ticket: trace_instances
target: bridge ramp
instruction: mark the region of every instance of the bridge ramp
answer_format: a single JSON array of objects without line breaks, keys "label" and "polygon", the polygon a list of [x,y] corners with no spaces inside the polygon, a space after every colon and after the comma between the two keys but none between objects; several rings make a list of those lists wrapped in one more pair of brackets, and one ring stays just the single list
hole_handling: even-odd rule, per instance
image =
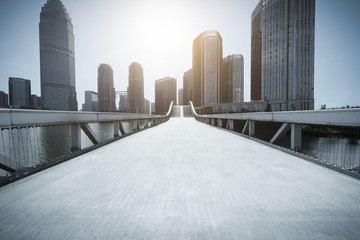
[{"label": "bridge ramp", "polygon": [[168,122],[133,135],[21,180],[0,188],[0,234],[2,239],[272,239],[358,239],[360,226],[360,181],[303,160],[229,132],[200,123],[191,118],[171,118]]}]

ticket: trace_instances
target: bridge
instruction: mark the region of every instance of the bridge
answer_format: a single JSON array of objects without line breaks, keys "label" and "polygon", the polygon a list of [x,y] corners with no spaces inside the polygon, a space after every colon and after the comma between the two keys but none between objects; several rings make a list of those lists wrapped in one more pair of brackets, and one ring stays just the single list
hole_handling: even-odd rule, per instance
[{"label": "bridge", "polygon": [[[287,113],[275,114],[271,113],[243,115],[197,115],[190,106],[173,106],[166,116],[143,116],[117,115],[78,115],[72,118],[72,130],[78,135],[77,128],[98,140],[92,124],[86,123],[88,119],[111,122],[116,141],[108,141],[100,147],[91,149],[69,160],[64,158],[61,163],[4,186],[0,188],[0,239],[358,239],[360,226],[360,182],[357,178],[356,161],[349,167],[338,166],[303,155],[294,147],[299,147],[299,129],[294,124],[310,121],[306,116],[290,117]],[[342,120],[348,127],[359,124],[358,111],[334,111],[325,124],[338,125],[341,121],[334,115],[351,116]],[[261,124],[257,125],[250,121],[259,122],[265,118],[279,126],[268,142],[254,137],[261,129]],[[21,120],[12,115],[12,128],[21,128],[23,120],[39,126],[36,116]],[[281,135],[289,135],[289,149],[273,145]],[[14,173],[6,175],[13,178],[31,170],[14,169]],[[48,116],[48,124],[62,121],[64,117],[58,112],[55,120]],[[324,122],[320,113],[313,113],[311,120]],[[10,123],[2,121],[3,131],[11,131]],[[125,121],[135,134],[126,133]],[[72,136],[71,141],[79,143],[78,138]],[[29,117],[40,113],[28,112]],[[8,114],[25,114],[16,111]],[[13,168],[20,164],[12,164]]]}]

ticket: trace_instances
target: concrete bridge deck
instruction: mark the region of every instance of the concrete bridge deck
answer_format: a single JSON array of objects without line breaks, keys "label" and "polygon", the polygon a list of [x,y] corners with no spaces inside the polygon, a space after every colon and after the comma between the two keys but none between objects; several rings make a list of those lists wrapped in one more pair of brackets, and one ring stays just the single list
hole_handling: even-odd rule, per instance
[{"label": "concrete bridge deck", "polygon": [[0,239],[273,239],[360,239],[360,181],[339,173],[295,157],[226,131],[200,123],[191,118],[171,118],[168,122],[125,138],[84,155],[16,182],[0,188]]}]

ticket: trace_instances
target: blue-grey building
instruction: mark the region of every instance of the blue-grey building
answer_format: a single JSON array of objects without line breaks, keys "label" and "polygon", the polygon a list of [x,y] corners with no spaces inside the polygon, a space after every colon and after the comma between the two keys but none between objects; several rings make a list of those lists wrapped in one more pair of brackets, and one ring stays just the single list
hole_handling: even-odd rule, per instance
[{"label": "blue-grey building", "polygon": [[94,112],[98,112],[98,93],[91,91],[85,91],[85,103],[83,105],[82,111]]},{"label": "blue-grey building", "polygon": [[251,100],[267,100],[269,104],[269,110],[273,111],[300,110],[310,110],[314,109],[314,45],[315,23],[315,0],[261,0],[255,9],[252,14],[251,57]]},{"label": "blue-grey building", "polygon": [[77,111],[77,104],[75,84],[75,70],[74,47],[74,38],[72,21],[66,9],[60,0],[48,0],[42,8],[40,15],[39,33],[40,41],[40,64],[42,108],[47,109],[58,110]]},{"label": "blue-grey building", "polygon": [[8,107],[8,94],[4,93],[6,92],[0,91],[0,107],[5,108],[3,107]]},{"label": "blue-grey building", "polygon": [[9,83],[8,81],[9,87],[9,105],[15,107],[15,108],[19,108],[23,107],[26,108],[30,107],[31,89],[31,81],[26,79],[20,78],[9,77]]}]

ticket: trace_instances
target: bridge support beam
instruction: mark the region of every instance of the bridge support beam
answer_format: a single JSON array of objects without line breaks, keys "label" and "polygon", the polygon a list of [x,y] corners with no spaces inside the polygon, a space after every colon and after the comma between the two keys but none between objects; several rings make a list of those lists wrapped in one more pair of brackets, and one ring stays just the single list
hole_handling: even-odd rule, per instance
[{"label": "bridge support beam", "polygon": [[234,130],[234,120],[228,119],[226,129],[230,130]]},{"label": "bridge support beam", "polygon": [[245,133],[248,128],[249,122],[248,119],[245,123],[244,128],[243,126],[242,134],[246,134]]},{"label": "bridge support beam", "polygon": [[213,125],[214,127],[215,123],[215,119],[212,118],[211,121],[211,125]]},{"label": "bridge support beam", "polygon": [[88,123],[82,123],[81,126],[81,128],[88,137],[91,140],[93,144],[98,144],[99,142],[99,140],[97,139],[95,134],[91,128]]},{"label": "bridge support beam", "polygon": [[81,128],[80,124],[71,124],[71,151],[73,152],[81,149]]},{"label": "bridge support beam", "polygon": [[287,133],[291,128],[290,124],[286,123],[283,123],[283,124],[277,132],[270,141],[270,143],[274,143],[277,139],[279,139]]},{"label": "bridge support beam", "polygon": [[125,133],[123,126],[121,121],[119,121],[119,128],[121,135],[124,135]]},{"label": "bridge support beam", "polygon": [[291,148],[292,150],[301,151],[302,147],[302,128],[301,124],[291,124]]}]

